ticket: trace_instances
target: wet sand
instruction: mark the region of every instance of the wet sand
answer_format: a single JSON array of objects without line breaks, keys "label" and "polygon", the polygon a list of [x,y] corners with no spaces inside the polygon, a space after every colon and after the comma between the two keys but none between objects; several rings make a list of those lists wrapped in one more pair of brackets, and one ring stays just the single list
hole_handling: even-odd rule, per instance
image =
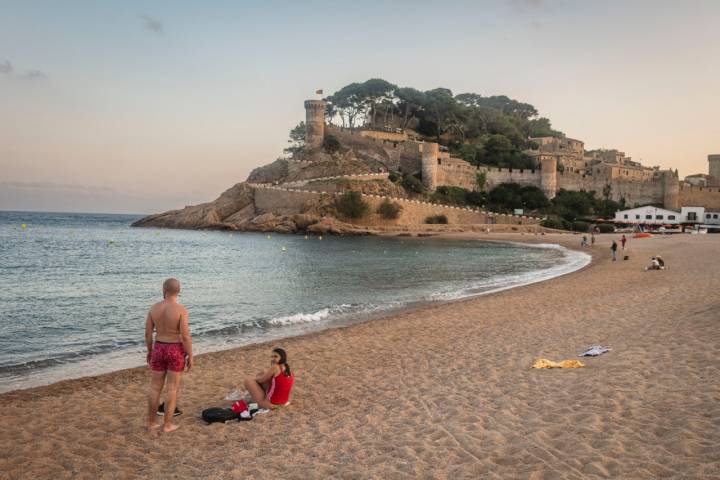
[{"label": "wet sand", "polygon": [[[144,432],[147,369],[133,369],[0,395],[0,478],[401,478],[627,478],[720,478],[720,235],[681,235],[629,241],[629,261],[610,262],[609,243],[620,235],[601,235],[592,250],[595,261],[587,268],[552,280],[462,301],[420,308],[364,323],[280,341],[198,356],[194,371],[185,377],[180,399],[179,431],[167,435]],[[228,404],[222,397],[268,362],[270,346],[281,345],[288,350],[297,381],[291,406],[247,422],[207,425],[197,417],[203,408]],[[613,352],[585,360],[586,368],[572,370],[531,370],[535,358],[570,359],[592,344],[611,346]],[[471,235],[475,237],[579,245],[578,235]],[[665,272],[644,272],[651,254],[662,254],[669,267]]]}]

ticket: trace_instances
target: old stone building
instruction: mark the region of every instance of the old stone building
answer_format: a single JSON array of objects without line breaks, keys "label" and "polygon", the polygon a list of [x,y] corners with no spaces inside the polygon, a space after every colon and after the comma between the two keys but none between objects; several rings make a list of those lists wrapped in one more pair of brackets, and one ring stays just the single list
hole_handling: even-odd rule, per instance
[{"label": "old stone building", "polygon": [[441,186],[457,186],[472,190],[477,189],[478,173],[484,174],[486,190],[510,182],[539,187],[548,198],[553,198],[559,189],[594,191],[600,194],[608,189],[613,200],[625,202],[627,206],[648,205],[660,205],[677,211],[681,206],[701,206],[711,209],[720,209],[720,155],[708,155],[709,171],[708,181],[701,185],[679,179],[676,171],[644,166],[628,157],[622,151],[607,149],[586,151],[582,141],[570,138],[542,137],[531,137],[533,148],[525,152],[536,160],[537,168],[523,169],[502,168],[485,165],[473,165],[462,159],[453,157],[437,143],[422,141],[398,130],[362,130],[349,136],[333,125],[325,125],[324,106],[321,101],[306,101],[308,130],[307,145],[312,148],[321,145],[324,131],[334,132],[355,147],[359,146],[358,137],[365,143],[370,142],[377,150],[371,155],[391,170],[420,175],[424,185],[432,191]]}]

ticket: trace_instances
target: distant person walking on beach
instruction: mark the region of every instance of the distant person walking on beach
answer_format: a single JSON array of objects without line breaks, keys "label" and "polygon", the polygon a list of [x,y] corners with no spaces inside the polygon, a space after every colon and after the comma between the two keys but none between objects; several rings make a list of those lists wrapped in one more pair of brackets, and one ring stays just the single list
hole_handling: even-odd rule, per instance
[{"label": "distant person walking on beach", "polygon": [[611,247],[610,247],[612,255],[612,260],[615,261],[616,261],[616,255],[618,247],[617,242],[613,240],[612,243]]},{"label": "distant person walking on beach", "polygon": [[594,247],[596,239],[595,234],[594,228],[593,231],[591,233],[591,246],[593,246]]},{"label": "distant person walking on beach", "polygon": [[627,239],[623,233],[621,240],[622,249],[625,250],[626,246]]},{"label": "distant person walking on beach", "polygon": [[[148,429],[153,430],[160,427],[156,420],[159,401],[164,386],[166,390],[166,399],[163,432],[172,432],[179,427],[171,422],[177,401],[177,396],[183,371],[186,366],[189,373],[193,365],[192,342],[189,327],[188,313],[185,307],[178,302],[178,296],[180,292],[180,284],[177,279],[169,278],[163,284],[163,300],[153,305],[147,315],[145,333],[147,349],[147,360],[152,372],[148,401]],[[153,332],[155,332],[155,338],[153,343]]]},{"label": "distant person walking on beach", "polygon": [[587,236],[585,235],[583,235],[581,241],[581,247],[583,247],[587,246]]}]

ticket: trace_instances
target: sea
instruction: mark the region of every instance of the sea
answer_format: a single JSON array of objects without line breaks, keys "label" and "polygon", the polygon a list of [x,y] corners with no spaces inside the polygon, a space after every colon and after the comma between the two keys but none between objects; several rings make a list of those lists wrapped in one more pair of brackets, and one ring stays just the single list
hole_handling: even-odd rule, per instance
[{"label": "sea", "polygon": [[346,237],[267,234],[220,231],[193,231],[130,227],[138,215],[6,212],[0,213],[0,392],[46,384],[145,364],[144,326],[148,307],[162,298],[161,285],[167,277],[177,277],[181,283],[180,301],[188,308],[195,354],[272,340],[371,319],[411,307],[459,299],[544,280],[577,270],[588,264],[590,256],[554,245],[529,245],[468,240],[403,237]]}]

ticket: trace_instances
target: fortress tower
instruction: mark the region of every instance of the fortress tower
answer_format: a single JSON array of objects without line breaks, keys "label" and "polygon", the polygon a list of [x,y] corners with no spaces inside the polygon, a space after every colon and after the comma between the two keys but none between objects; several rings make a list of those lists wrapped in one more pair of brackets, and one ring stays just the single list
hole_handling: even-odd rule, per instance
[{"label": "fortress tower", "polygon": [[420,144],[421,150],[421,171],[422,181],[425,187],[431,191],[435,190],[437,186],[437,175],[439,151],[439,144],[432,142],[427,142]]},{"label": "fortress tower", "polygon": [[306,111],[306,129],[305,144],[307,148],[317,148],[322,145],[324,136],[325,116],[325,102],[321,100],[306,100],[304,104]]},{"label": "fortress tower", "polygon": [[556,196],[557,188],[557,160],[555,156],[541,155],[538,158],[541,170],[541,181],[540,188],[549,200]]},{"label": "fortress tower", "polygon": [[680,211],[679,198],[680,192],[679,179],[676,173],[672,170],[668,170],[663,173],[662,181],[663,189],[663,204],[664,208],[675,211]]},{"label": "fortress tower", "polygon": [[720,154],[708,154],[709,172],[709,176],[713,178],[710,179],[711,184],[714,186],[720,185]]}]

